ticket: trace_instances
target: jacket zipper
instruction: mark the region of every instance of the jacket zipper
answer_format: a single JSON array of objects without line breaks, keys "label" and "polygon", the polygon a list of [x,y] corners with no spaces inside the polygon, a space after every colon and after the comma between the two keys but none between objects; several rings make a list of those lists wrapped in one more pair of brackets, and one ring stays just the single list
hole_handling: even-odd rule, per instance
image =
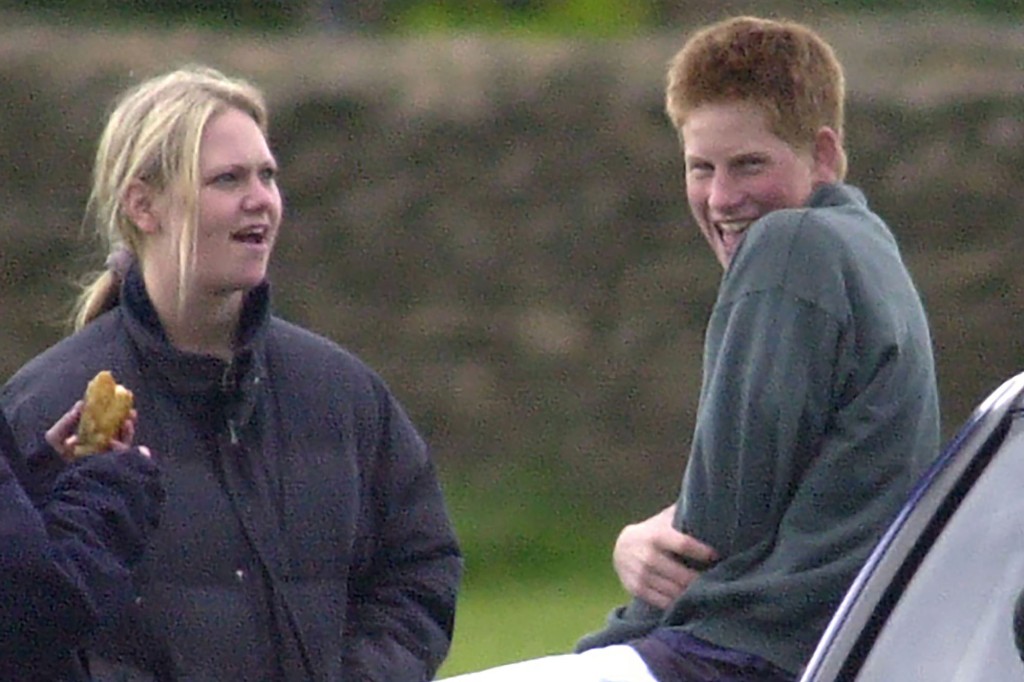
[{"label": "jacket zipper", "polygon": [[[226,399],[230,396],[232,387],[231,382],[235,361],[233,358],[226,366],[222,375],[221,386],[222,398]],[[231,445],[236,447],[239,443],[235,419],[232,417],[227,417],[227,424]]]}]

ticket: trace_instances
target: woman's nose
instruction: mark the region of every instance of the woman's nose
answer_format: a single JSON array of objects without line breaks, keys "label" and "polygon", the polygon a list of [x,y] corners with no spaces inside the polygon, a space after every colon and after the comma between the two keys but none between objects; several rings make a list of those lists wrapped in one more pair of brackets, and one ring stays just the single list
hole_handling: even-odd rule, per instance
[{"label": "woman's nose", "polygon": [[275,197],[277,196],[276,187],[272,181],[266,182],[258,176],[254,176],[248,185],[246,194],[243,200],[243,208],[251,211],[264,209],[275,201]]}]

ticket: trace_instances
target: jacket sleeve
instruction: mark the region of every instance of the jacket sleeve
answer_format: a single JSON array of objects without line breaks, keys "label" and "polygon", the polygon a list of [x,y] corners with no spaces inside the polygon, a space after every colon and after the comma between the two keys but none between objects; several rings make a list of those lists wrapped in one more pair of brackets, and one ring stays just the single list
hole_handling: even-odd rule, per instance
[{"label": "jacket sleeve", "polygon": [[56,451],[41,437],[37,449],[25,457],[24,464],[16,474],[22,487],[36,506],[41,507],[50,497],[53,491],[54,482],[68,465]]},{"label": "jacket sleeve", "polygon": [[37,510],[14,473],[25,466],[20,454],[6,443],[0,461],[0,589],[0,659],[27,658],[77,647],[103,619],[133,598],[127,566],[140,556],[147,535],[155,526],[163,493],[154,464],[136,451],[96,455],[68,467],[55,481],[48,499]]},{"label": "jacket sleeve", "polygon": [[425,445],[402,409],[390,396],[383,397],[381,438],[368,495],[373,508],[367,511],[373,525],[368,535],[372,546],[352,576],[346,625],[346,665],[358,682],[421,682],[432,679],[448,652],[453,632],[456,595],[462,571],[461,555],[446,510],[439,485]]}]

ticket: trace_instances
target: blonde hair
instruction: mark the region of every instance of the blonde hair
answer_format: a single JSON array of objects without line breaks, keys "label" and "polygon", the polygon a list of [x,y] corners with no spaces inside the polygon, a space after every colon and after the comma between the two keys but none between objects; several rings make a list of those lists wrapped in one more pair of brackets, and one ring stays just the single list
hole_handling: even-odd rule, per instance
[{"label": "blonde hair", "polygon": [[[693,34],[670,62],[667,76],[666,111],[679,136],[688,115],[701,105],[734,102],[750,102],[766,114],[770,130],[796,149],[810,149],[820,127],[828,126],[843,140],[845,81],[842,67],[830,45],[811,29],[799,23],[742,16],[711,24]],[[847,163],[845,153],[840,145],[839,179],[845,177]]]},{"label": "blonde hair", "polygon": [[[246,81],[229,77],[214,69],[202,66],[187,66],[142,82],[124,93],[116,100],[99,141],[93,169],[93,183],[86,209],[86,220],[93,219],[99,237],[109,253],[107,269],[87,277],[71,314],[76,331],[118,303],[125,251],[138,261],[143,246],[141,233],[125,212],[124,197],[132,182],[141,181],[157,192],[168,192],[183,210],[184,221],[179,246],[179,277],[183,281],[194,265],[196,224],[198,220],[199,154],[203,131],[210,119],[230,108],[236,108],[251,116],[266,135],[268,118],[264,96],[258,88]],[[179,299],[183,294],[183,287],[179,287]]]}]

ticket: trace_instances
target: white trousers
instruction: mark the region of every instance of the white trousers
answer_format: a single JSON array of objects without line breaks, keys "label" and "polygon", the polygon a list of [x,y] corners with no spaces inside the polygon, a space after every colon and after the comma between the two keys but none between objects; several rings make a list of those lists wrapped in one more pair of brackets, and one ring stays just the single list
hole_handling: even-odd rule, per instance
[{"label": "white trousers", "polygon": [[447,678],[445,682],[657,682],[635,649],[627,645],[613,645],[576,654],[555,655],[506,665],[478,672]]}]

